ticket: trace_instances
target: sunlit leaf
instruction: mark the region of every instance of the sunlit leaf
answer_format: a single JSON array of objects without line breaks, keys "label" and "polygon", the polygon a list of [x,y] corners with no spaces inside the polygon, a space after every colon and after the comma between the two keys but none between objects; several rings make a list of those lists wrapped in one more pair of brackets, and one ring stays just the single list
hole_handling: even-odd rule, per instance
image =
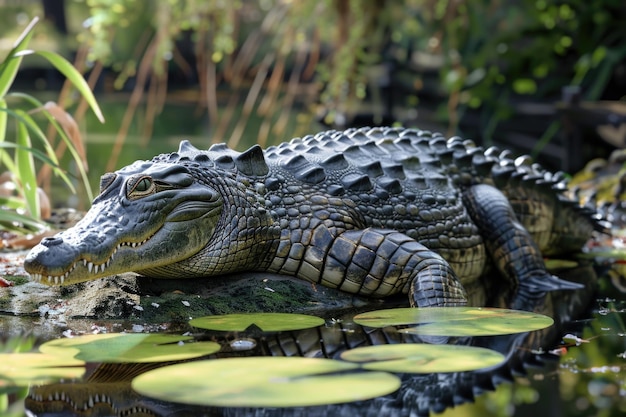
[{"label": "sunlit leaf", "polygon": [[36,173],[32,153],[28,150],[32,147],[27,127],[24,123],[17,121],[17,128],[16,143],[20,146],[15,150],[16,166],[18,171],[22,189],[21,191],[26,201],[31,216],[38,217],[40,213],[39,206],[39,197],[37,193],[37,184]]},{"label": "sunlit leaf", "polygon": [[548,270],[565,269],[569,269],[577,267],[579,264],[578,262],[573,260],[557,259],[545,259],[545,265]]},{"label": "sunlit leaf", "polygon": [[532,79],[528,78],[519,78],[513,81],[513,89],[516,93],[521,94],[533,94],[536,92],[537,88],[536,82]]},{"label": "sunlit leaf", "polygon": [[33,34],[32,30],[39,19],[35,17],[24,30],[5,59],[0,65],[0,98],[4,97],[10,88],[17,74],[22,58],[18,56],[16,56],[18,52],[26,48]]},{"label": "sunlit leaf", "polygon": [[195,318],[190,321],[191,325],[198,328],[221,331],[243,331],[254,325],[264,331],[268,332],[297,330],[315,327],[325,324],[324,319],[314,316],[300,314],[278,313],[243,313],[241,314],[233,314],[214,316],[210,316]]},{"label": "sunlit leaf", "polygon": [[4,98],[0,96],[0,142],[4,142],[6,137],[7,123],[8,115],[6,111],[4,110],[7,108],[7,104],[5,99]]},{"label": "sunlit leaf", "polygon": [[26,50],[16,53],[16,56],[22,57],[28,55],[35,54],[44,57],[73,84],[87,102],[98,119],[103,124],[105,120],[101,110],[88,84],[83,77],[70,62],[56,53],[48,51],[37,51]]},{"label": "sunlit leaf", "polygon": [[432,307],[428,308],[403,308],[373,311],[360,314],[354,317],[354,321],[362,326],[377,327],[416,325],[414,327],[398,330],[401,332],[414,334],[440,336],[476,336],[510,334],[537,330],[551,326],[553,322],[552,318],[540,314],[523,311],[489,308],[467,307]]},{"label": "sunlit leaf", "polygon": [[220,344],[212,342],[189,342],[194,338],[185,336],[150,334],[127,334],[116,333],[112,334],[100,334],[53,340],[45,343],[39,347],[41,352],[66,356],[72,356],[87,362],[100,362],[111,363],[134,362],[138,363],[172,361],[194,358],[211,354],[220,350]]},{"label": "sunlit leaf", "polygon": [[194,362],[163,367],[143,374],[135,378],[132,383],[133,389],[144,395],[172,402],[210,406],[231,407],[293,407],[340,403],[364,400],[388,394],[397,390],[401,384],[399,378],[391,374],[382,372],[345,372],[358,370],[359,366],[351,363],[327,359],[292,357],[246,357]]},{"label": "sunlit leaf", "polygon": [[0,354],[0,387],[13,386],[25,386],[31,384],[38,384],[45,383],[65,378],[78,378],[82,376],[85,371],[84,362],[77,359],[40,353],[7,353],[5,354]]},{"label": "sunlit leaf", "polygon": [[[34,148],[29,148],[29,152],[38,157],[55,172],[55,174],[62,178],[71,191],[75,193],[75,188],[65,172],[60,168],[59,163],[54,150],[50,144],[45,134],[34,120],[29,114],[22,111],[15,111],[7,110],[7,112],[16,118],[18,122],[24,123],[30,132],[34,134],[34,138],[39,140],[39,141],[44,147],[47,156],[44,158],[40,155],[44,155]],[[81,168],[80,159],[77,161],[77,165]],[[22,97],[26,97],[28,95],[22,94],[18,94]],[[63,134],[63,130],[58,133]]]},{"label": "sunlit leaf", "polygon": [[362,363],[363,368],[368,370],[409,373],[461,372],[491,367],[500,364],[505,358],[501,353],[489,349],[470,346],[426,344],[393,344],[391,345],[381,345],[369,346],[348,350],[341,354],[341,358],[348,361]]},{"label": "sunlit leaf", "polygon": [[25,228],[28,231],[34,231],[41,230],[45,226],[34,218],[20,214],[9,210],[0,210],[0,224],[6,229],[18,231],[24,231]]},{"label": "sunlit leaf", "polygon": [[86,152],[78,125],[72,116],[63,108],[53,101],[50,101],[45,103],[42,110],[47,111],[59,124],[70,140],[74,148],[80,156],[81,160],[83,166],[88,167]]},{"label": "sunlit leaf", "polygon": [[50,164],[54,167],[58,168],[58,166],[55,166],[53,161],[49,159],[46,155],[39,150],[34,148],[8,142],[0,142],[0,149],[7,148],[21,149],[31,154],[45,163]]},{"label": "sunlit leaf", "polygon": [[[11,93],[10,97],[18,97],[25,100],[31,104],[35,110],[42,110],[42,113],[54,127],[65,143],[75,162],[81,176],[88,199],[92,201],[93,197],[86,170],[88,168],[84,162],[84,155],[76,149],[75,144],[73,139],[69,137],[65,130],[48,110],[50,109],[45,106],[47,105],[30,95],[22,93]],[[64,172],[55,165],[50,164],[51,168],[63,179],[70,189],[74,192],[74,186],[67,178]],[[50,147],[48,143],[46,147]]]}]

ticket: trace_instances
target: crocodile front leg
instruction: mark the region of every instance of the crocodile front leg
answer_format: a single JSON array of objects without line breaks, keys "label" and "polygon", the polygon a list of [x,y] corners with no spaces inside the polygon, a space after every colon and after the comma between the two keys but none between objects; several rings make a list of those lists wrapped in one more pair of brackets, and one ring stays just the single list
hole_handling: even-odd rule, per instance
[{"label": "crocodile front leg", "polygon": [[274,272],[298,276],[303,279],[347,292],[367,296],[382,297],[398,293],[408,293],[411,305],[416,307],[437,306],[456,306],[466,304],[466,294],[460,282],[446,261],[440,256],[406,235],[395,231],[369,228],[358,230],[350,230],[334,233],[323,225],[319,225],[313,232],[310,240],[306,246],[300,243],[282,245],[271,268]]},{"label": "crocodile front leg", "polygon": [[567,289],[571,290],[583,288],[578,284],[559,279],[547,272],[541,252],[530,234],[518,220],[507,198],[497,189],[489,185],[482,184],[473,186],[463,194],[463,201],[470,216],[478,228],[484,240],[486,248],[497,269],[516,287],[526,293],[537,293],[546,291]]}]

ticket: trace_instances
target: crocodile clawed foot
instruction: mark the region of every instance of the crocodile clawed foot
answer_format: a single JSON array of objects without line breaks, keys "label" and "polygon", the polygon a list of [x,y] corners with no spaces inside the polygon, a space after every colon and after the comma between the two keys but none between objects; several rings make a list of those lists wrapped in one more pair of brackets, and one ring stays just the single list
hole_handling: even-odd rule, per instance
[{"label": "crocodile clawed foot", "polygon": [[582,284],[565,280],[546,272],[542,274],[534,274],[520,282],[520,286],[525,292],[532,293],[543,293],[552,291],[569,290],[580,290],[586,287]]}]

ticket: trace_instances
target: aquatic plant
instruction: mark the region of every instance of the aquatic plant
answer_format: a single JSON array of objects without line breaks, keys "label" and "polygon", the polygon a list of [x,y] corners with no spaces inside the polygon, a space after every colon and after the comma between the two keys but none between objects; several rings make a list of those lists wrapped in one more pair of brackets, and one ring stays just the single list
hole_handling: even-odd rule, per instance
[{"label": "aquatic plant", "polygon": [[[40,113],[65,143],[74,161],[89,198],[93,199],[86,174],[87,166],[79,131],[73,119],[60,106],[52,102],[43,103],[31,95],[19,92],[10,91],[17,75],[23,58],[34,55],[43,58],[68,79],[87,102],[100,121],[104,123],[104,117],[90,89],[81,74],[65,59],[56,53],[48,51],[35,51],[27,49],[39,18],[34,18],[24,30],[0,65],[0,172],[7,171],[15,186],[12,193],[0,194],[0,227],[13,230],[36,230],[41,228],[41,194],[38,190],[35,159],[47,166],[75,193],[75,188],[68,174],[59,164],[59,159],[42,127],[42,123],[35,119],[34,114]],[[13,131],[9,129],[9,118],[15,122],[15,134],[14,141],[8,140]],[[38,147],[34,146],[33,142],[38,142]]]}]

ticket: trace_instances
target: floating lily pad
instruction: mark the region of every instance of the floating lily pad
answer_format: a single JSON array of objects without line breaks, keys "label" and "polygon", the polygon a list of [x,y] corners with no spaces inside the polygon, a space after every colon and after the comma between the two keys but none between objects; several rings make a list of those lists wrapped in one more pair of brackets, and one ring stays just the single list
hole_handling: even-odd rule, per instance
[{"label": "floating lily pad", "polygon": [[348,361],[363,363],[363,368],[369,370],[405,373],[462,372],[490,367],[501,363],[505,358],[501,353],[489,349],[470,346],[454,345],[410,344],[395,344],[393,345],[378,345],[352,349],[342,353],[341,358]]},{"label": "floating lily pad", "polygon": [[491,308],[463,307],[432,307],[430,308],[403,308],[373,311],[360,314],[354,317],[354,321],[360,325],[372,327],[381,327],[407,325],[415,325],[417,326],[399,330],[404,333],[437,336],[478,336],[510,334],[532,331],[548,327],[554,323],[553,319],[547,316],[531,312]]},{"label": "floating lily pad", "polygon": [[244,313],[240,314],[233,314],[201,317],[190,320],[190,324],[195,327],[205,329],[221,331],[244,331],[254,325],[262,330],[267,332],[286,331],[300,330],[319,326],[325,323],[324,319],[319,317],[301,314],[277,313]]},{"label": "floating lily pad", "polygon": [[349,402],[373,398],[396,391],[401,383],[398,377],[385,372],[359,372],[359,365],[330,359],[291,357],[246,357],[194,362],[168,366],[144,373],[133,380],[132,387],[141,394],[167,401],[206,406],[233,407],[285,407],[308,406]]},{"label": "floating lily pad", "polygon": [[211,354],[220,350],[220,344],[212,342],[197,342],[185,343],[194,338],[185,336],[150,334],[133,334],[116,333],[112,334],[100,334],[53,340],[45,343],[39,347],[41,352],[76,358],[89,362],[121,363],[136,362],[159,362],[189,359]]},{"label": "floating lily pad", "polygon": [[72,358],[55,356],[51,354],[35,353],[7,353],[5,354],[0,354],[0,387],[15,386],[27,386],[30,384],[40,384],[52,382],[61,379],[71,379],[80,377],[85,373],[84,361]]}]

